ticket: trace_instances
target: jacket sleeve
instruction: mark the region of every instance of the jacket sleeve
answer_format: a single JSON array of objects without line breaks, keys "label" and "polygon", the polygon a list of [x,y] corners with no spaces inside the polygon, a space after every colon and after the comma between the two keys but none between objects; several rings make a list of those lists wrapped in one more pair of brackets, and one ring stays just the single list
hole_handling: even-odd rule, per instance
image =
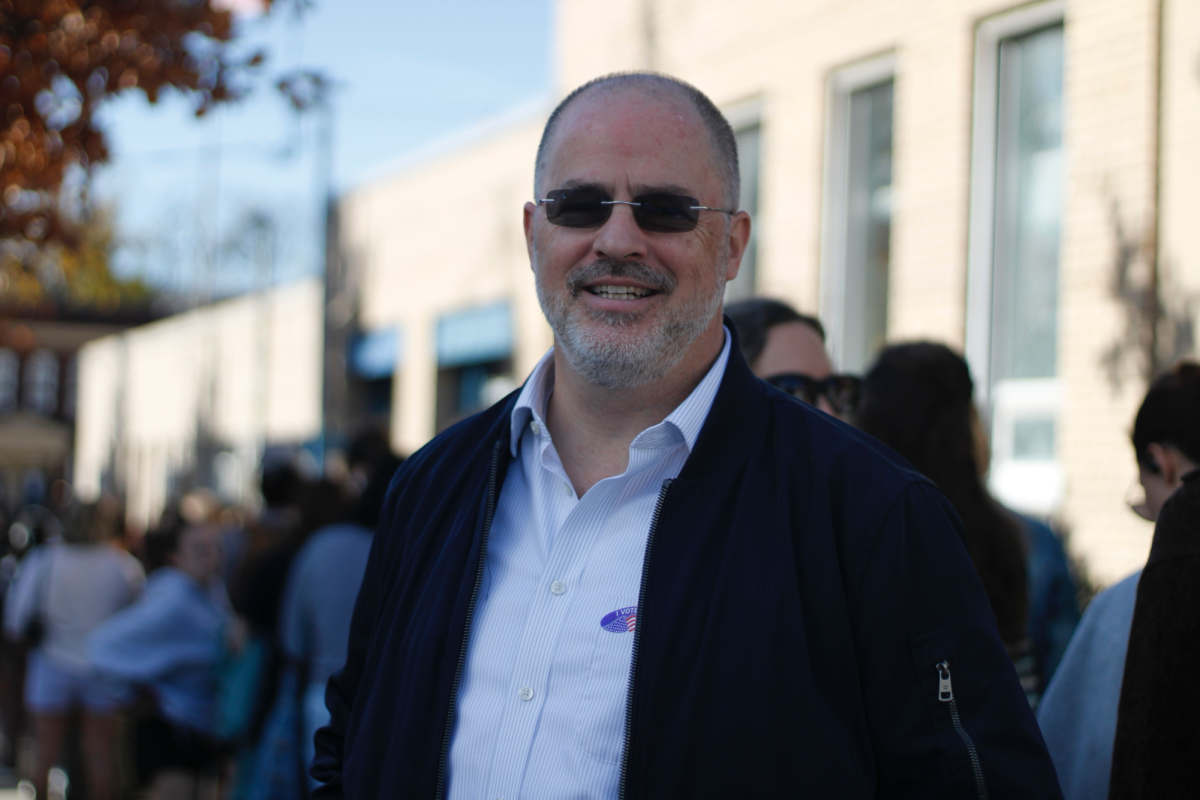
[{"label": "jacket sleeve", "polygon": [[331,676],[326,687],[325,700],[330,716],[330,724],[317,730],[314,738],[316,755],[310,768],[310,775],[322,784],[311,793],[314,798],[344,798],[343,776],[349,724],[377,620],[384,572],[385,547],[393,521],[397,482],[393,482],[373,542],[351,621],[346,662],[342,669]]},{"label": "jacket sleeve", "polygon": [[998,635],[988,601],[964,546],[958,516],[933,484],[918,481],[905,488],[884,515],[875,534],[865,542],[850,584],[860,678],[877,773],[877,798],[1060,798],[1061,794],[1051,762],[1013,666]]}]

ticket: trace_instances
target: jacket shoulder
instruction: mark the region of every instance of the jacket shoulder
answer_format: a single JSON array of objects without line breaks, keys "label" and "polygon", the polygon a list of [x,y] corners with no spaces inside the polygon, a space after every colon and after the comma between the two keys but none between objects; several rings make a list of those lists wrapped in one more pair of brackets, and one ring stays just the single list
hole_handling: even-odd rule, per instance
[{"label": "jacket shoulder", "polygon": [[767,397],[772,406],[777,423],[777,441],[802,441],[808,443],[805,451],[817,469],[827,472],[831,479],[859,485],[877,496],[889,495],[894,498],[913,485],[933,486],[931,481],[912,467],[905,459],[885,444],[849,424],[845,423],[782,391],[769,387]]},{"label": "jacket shoulder", "polygon": [[425,486],[438,484],[458,476],[465,470],[482,462],[486,466],[493,448],[498,441],[508,442],[507,425],[518,392],[514,392],[496,404],[447,428],[403,461],[393,477],[388,492],[389,499],[385,505],[390,505],[398,487],[414,485]]}]

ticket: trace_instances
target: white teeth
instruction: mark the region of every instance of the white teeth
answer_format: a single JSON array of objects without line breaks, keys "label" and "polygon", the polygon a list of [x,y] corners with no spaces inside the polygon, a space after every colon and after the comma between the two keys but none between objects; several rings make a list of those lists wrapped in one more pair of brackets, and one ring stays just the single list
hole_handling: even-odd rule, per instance
[{"label": "white teeth", "polygon": [[592,293],[598,296],[608,299],[634,299],[644,297],[651,294],[652,290],[639,287],[627,286],[605,285],[599,285],[588,288]]}]

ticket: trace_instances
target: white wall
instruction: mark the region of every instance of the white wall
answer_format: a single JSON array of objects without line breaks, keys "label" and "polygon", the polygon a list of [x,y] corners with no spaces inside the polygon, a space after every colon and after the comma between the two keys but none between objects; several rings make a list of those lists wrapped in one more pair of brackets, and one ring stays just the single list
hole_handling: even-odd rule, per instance
[{"label": "white wall", "polygon": [[321,427],[321,364],[323,291],[318,279],[308,279],[261,293],[243,296],[94,341],[83,348],[79,356],[79,401],[76,437],[76,488],[82,497],[93,497],[100,492],[105,469],[113,469],[126,496],[132,521],[151,524],[169,498],[169,476],[192,462],[198,430],[203,427],[225,452],[225,475],[233,484],[223,487],[238,499],[250,490],[263,443],[300,443],[317,437]]}]

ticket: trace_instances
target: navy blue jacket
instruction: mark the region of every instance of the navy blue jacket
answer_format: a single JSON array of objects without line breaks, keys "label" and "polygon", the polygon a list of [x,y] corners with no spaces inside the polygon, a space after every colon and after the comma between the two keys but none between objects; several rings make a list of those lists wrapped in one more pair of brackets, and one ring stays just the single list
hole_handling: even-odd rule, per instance
[{"label": "navy blue jacket", "polygon": [[[676,480],[667,482],[647,548],[627,710],[622,795],[630,800],[673,798],[1061,798],[1055,773],[963,543],[957,515],[936,488],[881,444],[754,378],[735,344],[717,396],[693,452]],[[333,720],[318,733],[313,775],[324,783],[317,797],[380,798],[442,798],[454,709],[493,510],[509,463],[510,399],[449,429],[404,463],[392,485],[355,610],[346,667],[329,681],[326,698]]]}]

